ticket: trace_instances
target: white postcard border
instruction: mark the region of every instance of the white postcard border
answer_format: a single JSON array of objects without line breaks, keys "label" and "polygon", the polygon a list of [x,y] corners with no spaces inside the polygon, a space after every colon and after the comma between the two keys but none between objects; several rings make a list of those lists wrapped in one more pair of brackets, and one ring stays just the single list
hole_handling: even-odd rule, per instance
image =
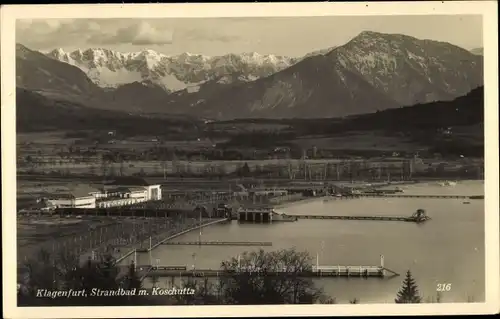
[{"label": "white postcard border", "polygon": [[[2,189],[3,283],[4,316],[11,318],[52,318],[67,317],[71,318],[142,317],[164,317],[293,316],[381,315],[472,314],[499,313],[499,289],[499,224],[498,135],[498,32],[498,6],[496,1],[421,1],[423,2],[347,3],[272,3],[260,4],[254,3],[242,4],[143,4],[135,5],[121,4],[85,5],[37,5],[5,6],[1,7],[1,57]],[[15,245],[16,237],[16,199],[15,88],[15,19],[58,18],[155,18],[178,17],[278,17],[342,15],[396,15],[429,15],[478,14],[483,16],[485,110],[485,198],[485,235],[486,274],[484,303],[418,304],[398,305],[394,304],[322,305],[196,306],[77,307],[16,307]]]}]

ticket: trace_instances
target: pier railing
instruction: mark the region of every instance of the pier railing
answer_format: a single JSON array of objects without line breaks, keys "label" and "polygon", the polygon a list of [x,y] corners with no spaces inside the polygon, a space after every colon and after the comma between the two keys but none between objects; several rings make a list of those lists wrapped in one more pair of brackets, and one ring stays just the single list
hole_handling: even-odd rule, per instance
[{"label": "pier railing", "polygon": [[272,246],[272,242],[261,242],[245,241],[241,242],[221,241],[200,241],[178,242],[171,242],[167,241],[162,244],[167,245],[202,245],[223,246]]}]

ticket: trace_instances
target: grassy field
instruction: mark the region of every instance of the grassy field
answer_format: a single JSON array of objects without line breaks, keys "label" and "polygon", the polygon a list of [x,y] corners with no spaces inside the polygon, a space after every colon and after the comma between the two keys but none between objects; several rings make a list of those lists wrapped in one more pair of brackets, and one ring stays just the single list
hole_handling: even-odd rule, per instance
[{"label": "grassy field", "polygon": [[317,135],[313,136],[305,136],[295,139],[289,142],[300,148],[307,149],[314,147],[321,150],[366,150],[395,152],[408,151],[422,151],[428,148],[424,145],[418,144],[403,136],[385,136],[381,134],[377,134],[372,132],[350,132],[333,137]]},{"label": "grassy field", "polygon": [[[122,163],[110,163],[105,166],[99,163],[50,163],[40,164],[34,167],[18,167],[18,173],[34,172],[43,173],[48,173],[53,172],[58,173],[79,175],[84,174],[101,175],[104,167],[108,173],[113,172],[113,175],[119,176],[120,172],[124,175],[142,174],[160,176],[164,174],[192,173],[195,174],[202,174],[206,172],[212,172],[224,175],[231,173],[246,164],[248,165],[251,170],[260,169],[287,169],[290,167],[297,169],[305,163],[311,166],[317,166],[317,169],[322,169],[325,164],[332,164],[344,162],[346,160],[334,159],[320,159],[316,160],[310,159],[304,161],[295,159],[288,160],[284,159],[269,159],[267,160],[228,161],[133,161]],[[401,165],[402,159],[395,158],[392,160],[380,160],[381,165]]]},{"label": "grassy field", "polygon": [[24,133],[20,132],[16,134],[16,142],[19,146],[19,144],[24,144],[28,143],[44,145],[49,145],[53,144],[60,145],[64,145],[75,142],[79,138],[69,138],[65,137],[65,132],[55,132],[46,132],[28,133]]},{"label": "grassy field", "polygon": [[290,125],[275,123],[268,123],[245,121],[237,122],[239,121],[231,121],[227,122],[218,122],[210,123],[206,126],[214,131],[218,131],[228,133],[232,133],[257,132],[271,132],[278,131],[290,128]]},{"label": "grassy field", "polygon": [[71,237],[77,236],[87,233],[92,229],[98,227],[105,227],[114,224],[114,222],[101,219],[84,219],[34,216],[30,217],[23,216],[19,216],[17,222],[17,234],[18,260],[23,260],[25,256],[30,256],[36,251],[42,248],[52,251],[52,243],[61,242]]},{"label": "grassy field", "polygon": [[[17,236],[18,260],[22,261],[25,256],[31,256],[37,251],[44,249],[48,251],[59,251],[64,247],[69,248],[77,246],[81,246],[82,251],[94,248],[98,248],[101,244],[106,243],[116,246],[123,246],[131,243],[129,238],[134,234],[144,233],[157,229],[161,225],[166,227],[175,223],[172,219],[161,218],[161,223],[154,219],[138,218],[96,217],[84,216],[79,218],[66,216],[67,217],[36,215],[30,216],[18,216],[17,223]],[[122,242],[110,242],[111,240],[120,238],[127,239]]]}]

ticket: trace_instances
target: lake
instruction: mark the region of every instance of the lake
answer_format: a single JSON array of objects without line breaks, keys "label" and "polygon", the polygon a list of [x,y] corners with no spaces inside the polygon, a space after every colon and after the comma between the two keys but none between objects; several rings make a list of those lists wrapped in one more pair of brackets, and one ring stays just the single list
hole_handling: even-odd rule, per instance
[{"label": "lake", "polygon": [[[347,200],[317,200],[289,204],[276,209],[287,214],[409,216],[418,209],[423,208],[432,219],[422,224],[388,221],[320,220],[300,220],[296,222],[265,224],[240,224],[236,221],[207,227],[202,230],[202,241],[268,241],[273,243],[273,247],[264,247],[265,251],[294,247],[299,250],[307,250],[315,260],[319,253],[319,265],[380,265],[380,255],[385,255],[385,266],[401,274],[398,278],[332,278],[316,280],[316,284],[323,287],[326,292],[342,304],[356,297],[362,303],[393,303],[407,270],[411,270],[423,298],[435,297],[437,284],[451,284],[451,290],[442,293],[442,302],[465,302],[470,298],[477,302],[485,301],[485,267],[484,200],[470,200],[470,204],[464,204],[464,199],[432,199],[363,198]],[[255,250],[259,247],[211,246],[170,246],[162,245],[152,252],[153,260],[160,259],[160,265],[186,265],[190,268],[194,263],[197,268],[219,268],[221,261],[233,257],[246,250]],[[437,182],[423,183],[415,185],[403,186],[404,194],[419,194],[484,195],[484,181],[462,181],[454,186],[440,186]],[[195,231],[178,237],[176,241],[198,241],[199,232]],[[149,255],[140,254],[138,264],[149,264]],[[159,285],[164,286],[168,278],[162,278]],[[151,286],[150,282],[146,279],[145,286]]]}]

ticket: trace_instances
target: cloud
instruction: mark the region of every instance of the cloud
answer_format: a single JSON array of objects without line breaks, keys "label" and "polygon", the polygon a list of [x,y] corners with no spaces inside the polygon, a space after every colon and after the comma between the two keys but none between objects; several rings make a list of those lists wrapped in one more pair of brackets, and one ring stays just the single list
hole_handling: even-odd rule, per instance
[{"label": "cloud", "polygon": [[16,41],[34,49],[52,49],[56,47],[62,47],[70,45],[118,45],[122,44],[143,45],[159,45],[172,43],[173,37],[173,33],[172,28],[157,26],[153,26],[148,22],[129,19],[45,19],[31,20],[26,19],[17,21],[16,30]]},{"label": "cloud", "polygon": [[60,46],[65,44],[70,43],[76,39],[81,40],[85,40],[93,33],[100,32],[101,25],[93,19],[46,19],[30,20],[26,19],[17,21],[16,30],[16,41],[34,49],[48,49]]},{"label": "cloud", "polygon": [[146,22],[137,23],[117,29],[115,32],[109,33],[97,33],[91,36],[88,40],[90,43],[101,44],[121,44],[144,45],[154,45],[171,44],[173,40],[173,31],[168,29],[162,30],[154,27]]},{"label": "cloud", "polygon": [[232,42],[240,39],[240,37],[238,36],[227,34],[217,33],[212,30],[208,29],[196,29],[192,28],[190,29],[179,30],[178,34],[180,38],[187,40],[206,41]]}]

